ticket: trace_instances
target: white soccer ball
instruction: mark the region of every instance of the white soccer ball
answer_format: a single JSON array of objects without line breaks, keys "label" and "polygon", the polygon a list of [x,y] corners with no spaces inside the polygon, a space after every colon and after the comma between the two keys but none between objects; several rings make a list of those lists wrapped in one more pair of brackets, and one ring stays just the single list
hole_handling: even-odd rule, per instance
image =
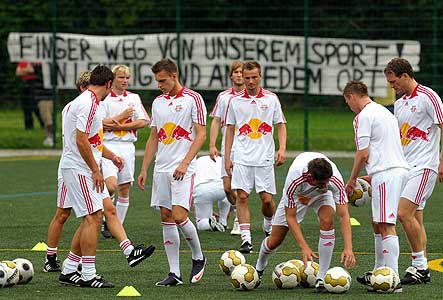
[{"label": "white soccer ball", "polygon": [[303,264],[299,270],[300,270],[300,285],[305,288],[311,288],[315,286],[316,277],[319,270],[319,266],[318,263],[312,261],[308,261],[307,264],[307,268],[305,268]]},{"label": "white soccer ball", "polygon": [[400,279],[398,275],[392,268],[386,266],[382,267],[376,269],[372,274],[370,278],[371,286],[375,291],[382,293],[390,293],[394,291],[397,286],[400,282]]},{"label": "white soccer ball", "polygon": [[361,178],[357,178],[356,185],[353,192],[350,196],[348,196],[349,203],[354,206],[359,207],[363,206],[370,202],[372,197],[372,188],[370,184],[368,182]]},{"label": "white soccer ball", "polygon": [[0,288],[5,287],[7,283],[7,272],[5,268],[5,267],[0,264]]},{"label": "white soccer ball", "polygon": [[32,279],[34,275],[34,269],[33,265],[29,260],[22,258],[18,258],[14,260],[13,261],[13,262],[17,267],[19,271],[19,279],[18,284],[25,284],[29,283]]},{"label": "white soccer ball", "polygon": [[19,280],[19,271],[15,264],[11,261],[5,260],[0,262],[0,264],[4,269],[6,273],[6,283],[2,286],[5,287],[11,287],[17,284]]},{"label": "white soccer ball", "polygon": [[300,271],[295,265],[290,262],[284,262],[277,265],[274,269],[272,276],[272,281],[278,288],[283,289],[289,289],[294,288],[298,286],[300,281]]},{"label": "white soccer ball", "polygon": [[257,272],[254,267],[248,264],[243,264],[236,266],[233,270],[231,274],[231,283],[234,288],[238,290],[251,290],[257,287],[260,283],[259,276]]},{"label": "white soccer ball", "polygon": [[221,270],[227,275],[230,275],[234,268],[239,265],[247,263],[243,254],[236,250],[229,250],[225,252],[224,252],[221,257],[219,261],[219,265]]},{"label": "white soccer ball", "polygon": [[346,270],[341,267],[334,267],[329,269],[326,273],[324,277],[324,283],[325,287],[329,292],[334,293],[343,293],[350,289],[352,279],[350,275]]}]

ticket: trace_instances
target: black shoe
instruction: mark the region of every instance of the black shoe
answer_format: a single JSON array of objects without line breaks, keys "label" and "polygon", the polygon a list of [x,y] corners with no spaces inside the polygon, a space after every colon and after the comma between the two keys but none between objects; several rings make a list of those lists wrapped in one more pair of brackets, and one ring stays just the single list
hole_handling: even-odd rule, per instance
[{"label": "black shoe", "polygon": [[315,283],[315,288],[314,292],[317,293],[326,293],[329,291],[325,288],[324,283],[324,281],[322,279],[318,278]]},{"label": "black shoe", "polygon": [[46,257],[46,261],[44,265],[43,270],[45,272],[60,272],[61,270],[60,261],[57,260],[56,254],[52,254],[54,255],[47,255]]},{"label": "black shoe", "polygon": [[112,282],[108,281],[107,281],[101,276],[96,274],[92,279],[87,281],[81,280],[80,281],[80,287],[95,288],[114,288],[115,286]]},{"label": "black shoe", "polygon": [[76,286],[80,286],[81,278],[81,274],[76,271],[68,274],[60,274],[59,278],[59,282],[63,284],[64,285]]},{"label": "black shoe", "polygon": [[207,260],[204,256],[202,260],[196,260],[192,259],[192,268],[190,278],[190,282],[192,283],[196,283],[200,281],[204,273],[205,268]]},{"label": "black shoe", "polygon": [[111,238],[113,237],[108,228],[106,221],[104,221],[101,226],[101,233],[103,236],[103,237],[107,238]]},{"label": "black shoe", "polygon": [[142,244],[135,247],[127,258],[128,263],[130,267],[134,267],[150,256],[151,256],[155,249],[155,246],[151,245],[148,247],[144,247],[144,245]]},{"label": "black shoe", "polygon": [[167,287],[168,286],[173,286],[182,285],[183,283],[182,278],[175,275],[175,274],[171,272],[168,275],[165,279],[155,284],[157,286]]},{"label": "black shoe", "polygon": [[371,281],[370,280],[373,272],[369,271],[360,276],[357,276],[357,282],[358,282],[363,285],[369,286],[371,285]]},{"label": "black shoe", "polygon": [[251,243],[247,241],[243,242],[239,250],[240,253],[247,254],[252,253],[253,250],[252,247]]},{"label": "black shoe", "polygon": [[225,232],[225,227],[219,222],[217,220],[214,216],[211,216],[209,219],[209,224],[211,231],[214,231]]},{"label": "black shoe", "polygon": [[259,271],[258,269],[257,272],[258,273],[259,279],[255,287],[256,289],[259,285],[260,287],[260,285],[262,281],[264,270]]},{"label": "black shoe", "polygon": [[429,269],[423,270],[418,270],[415,266],[411,266],[407,268],[405,276],[401,279],[401,284],[407,285],[410,284],[419,284],[423,283],[425,284],[430,282],[431,278]]}]

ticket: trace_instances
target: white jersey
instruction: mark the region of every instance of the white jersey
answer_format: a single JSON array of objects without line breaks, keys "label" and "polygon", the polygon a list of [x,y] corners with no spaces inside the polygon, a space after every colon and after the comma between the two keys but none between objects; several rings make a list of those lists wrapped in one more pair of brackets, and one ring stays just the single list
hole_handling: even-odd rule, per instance
[{"label": "white jersey", "polygon": [[[337,167],[331,160],[321,153],[313,152],[305,152],[300,154],[295,158],[288,171],[283,191],[282,199],[285,203],[285,207],[293,208],[299,205],[308,205],[315,197],[331,191],[333,196],[334,202],[337,204],[346,204],[348,201],[347,196],[345,192],[343,180],[342,176]],[[324,158],[332,165],[333,174],[325,188],[320,188],[313,186],[307,182],[308,163],[317,158]]]},{"label": "white jersey", "polygon": [[79,95],[76,99],[75,98],[67,108],[62,124],[63,142],[63,155],[60,162],[60,169],[76,169],[82,172],[91,173],[90,169],[82,157],[78,149],[76,142],[76,129],[88,134],[88,138],[95,161],[99,166],[101,162],[103,147],[103,132],[102,121],[104,116],[100,106],[100,101],[92,91],[88,90]]},{"label": "white jersey", "polygon": [[443,124],[443,106],[440,97],[431,89],[418,84],[412,94],[408,98],[406,95],[396,101],[394,105],[394,111],[397,118],[400,129],[401,142],[406,159],[411,167],[418,167],[431,169],[438,173],[439,159],[439,152],[441,135],[441,131],[437,124]]},{"label": "white jersey", "polygon": [[[185,87],[183,87],[174,98],[166,94],[158,96],[153,102],[152,107],[152,118],[151,127],[157,127],[158,148],[155,163],[155,172],[173,172],[183,160],[195,138],[194,123],[205,126],[206,124],[206,109],[205,104],[200,94]],[[188,168],[188,173],[193,173],[195,158]]]},{"label": "white jersey", "polygon": [[[144,108],[140,98],[138,94],[133,93],[126,91],[121,95],[117,95],[112,91],[105,99],[101,104],[103,106],[103,110],[105,114],[105,118],[111,118],[121,113],[129,107],[134,107],[134,113],[132,117],[127,119],[122,122],[127,123],[132,122],[138,120],[144,120],[148,123],[150,120],[149,116]],[[129,131],[121,130],[123,131],[104,131],[104,138],[105,142],[109,141],[126,142],[137,142],[137,130],[133,130]]]},{"label": "white jersey", "polygon": [[222,158],[218,156],[215,157],[216,159],[215,163],[209,156],[202,156],[196,159],[196,167],[194,183],[195,187],[200,184],[211,182],[216,182],[214,181],[220,182],[223,186],[223,182],[221,178],[221,168]]},{"label": "white jersey", "polygon": [[[72,103],[72,101],[67,104],[66,104],[62,110],[62,114],[61,112],[62,118],[62,149],[61,158],[65,157],[64,156],[64,150],[65,152],[64,145],[65,145],[64,136],[63,123],[65,119],[66,121],[66,115]],[[57,180],[62,180],[60,161],[59,163],[57,175]]]},{"label": "white jersey", "polygon": [[[220,118],[221,125],[222,139],[221,144],[221,148],[220,152],[223,157],[225,150],[225,144],[226,126],[225,122],[227,113],[228,104],[231,98],[240,94],[243,93],[243,90],[235,94],[234,88],[230,88],[218,94],[214,107],[210,115],[212,117],[216,117]],[[232,158],[235,151],[234,144],[231,150],[231,156]]]},{"label": "white jersey", "polygon": [[234,137],[235,151],[235,155],[232,162],[248,166],[266,166],[274,164],[275,146],[273,136],[273,124],[286,123],[278,96],[270,91],[260,88],[257,96],[250,96],[245,89],[239,96],[230,99],[227,110],[228,110],[225,124],[236,125],[237,129]]},{"label": "white jersey", "polygon": [[372,101],[364,107],[360,113],[356,115],[353,122],[355,134],[355,141],[357,150],[365,149],[369,147],[369,156],[366,165],[366,171],[368,175],[372,175],[378,172],[398,167],[409,169],[408,163],[406,162],[401,145],[399,130],[396,118],[386,108]]}]

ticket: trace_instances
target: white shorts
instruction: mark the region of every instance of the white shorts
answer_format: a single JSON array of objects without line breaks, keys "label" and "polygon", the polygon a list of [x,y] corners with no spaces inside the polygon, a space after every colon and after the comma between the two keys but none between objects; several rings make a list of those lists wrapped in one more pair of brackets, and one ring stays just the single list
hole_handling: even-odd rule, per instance
[{"label": "white shorts", "polygon": [[177,205],[182,207],[189,211],[192,203],[192,197],[194,185],[194,181],[195,173],[186,174],[182,181],[175,180],[173,177],[173,173],[165,172],[154,172],[153,177],[152,190],[151,203],[151,207],[158,208],[163,207],[171,210],[173,205]]},{"label": "white shorts", "polygon": [[430,169],[420,169],[414,168],[409,171],[408,175],[408,179],[405,187],[400,197],[407,199],[418,206],[416,210],[423,210],[426,204],[426,201],[431,197],[438,175],[437,173]]},{"label": "white shorts", "polygon": [[[325,205],[331,206],[335,212],[336,208],[332,193],[331,191],[327,191],[326,193],[313,197],[307,205],[297,204],[297,213],[296,215],[297,219],[297,223],[301,223],[303,221],[306,214],[309,208],[313,209],[317,215],[320,208]],[[286,219],[285,210],[285,203],[286,203],[285,199],[281,199],[279,204],[276,210],[272,221],[272,225],[283,226],[288,227]]]},{"label": "white shorts", "polygon": [[384,223],[395,224],[397,219],[398,206],[402,191],[404,188],[407,180],[408,172],[405,168],[395,168],[377,173],[372,176],[371,184],[372,188],[372,214],[373,222],[378,223]]},{"label": "white shorts", "polygon": [[72,206],[77,218],[92,214],[97,211],[103,209],[103,199],[110,197],[105,184],[102,194],[98,192],[93,188],[93,182],[91,174],[86,175],[78,170],[74,169],[62,169],[61,171],[63,179],[67,189],[67,198],[70,199]]},{"label": "white shorts", "polygon": [[193,192],[193,199],[195,215],[196,220],[199,220],[211,217],[213,212],[213,204],[223,201],[229,204],[225,194],[222,181],[212,181],[197,185]]},{"label": "white shorts", "polygon": [[129,142],[106,142],[105,146],[109,149],[115,154],[120,157],[124,160],[124,166],[122,170],[118,173],[118,169],[111,160],[102,157],[102,172],[105,179],[112,176],[117,178],[117,184],[132,183],[134,180],[135,158],[135,147],[133,143]]},{"label": "white shorts", "polygon": [[69,197],[67,197],[67,188],[65,184],[64,183],[62,178],[58,178],[57,202],[57,207],[63,209],[68,208],[72,208],[72,204]]},{"label": "white shorts", "polygon": [[276,188],[274,170],[274,165],[257,167],[255,166],[247,166],[239,164],[235,164],[233,169],[232,176],[231,187],[233,190],[240,189],[250,194],[253,188],[255,182],[256,193],[265,192],[275,195],[276,193]]}]

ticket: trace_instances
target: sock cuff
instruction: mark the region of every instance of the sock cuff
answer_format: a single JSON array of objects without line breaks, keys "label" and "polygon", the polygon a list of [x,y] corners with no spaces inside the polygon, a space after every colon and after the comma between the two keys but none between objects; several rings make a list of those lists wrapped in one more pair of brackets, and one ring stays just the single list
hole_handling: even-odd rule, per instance
[{"label": "sock cuff", "polygon": [[95,256],[82,256],[82,263],[85,264],[95,264]]},{"label": "sock cuff", "polygon": [[70,251],[68,254],[67,258],[70,260],[77,262],[81,262],[79,261],[83,258]]},{"label": "sock cuff", "polygon": [[183,227],[190,221],[189,218],[185,218],[187,219],[178,225],[181,227]]},{"label": "sock cuff", "polygon": [[243,223],[239,224],[240,228],[240,230],[250,230],[250,223]]},{"label": "sock cuff", "polygon": [[335,229],[330,229],[332,230],[320,230],[320,238],[325,239],[335,239]]},{"label": "sock cuff", "polygon": [[398,236],[394,235],[388,235],[383,238],[381,239],[384,241],[386,241],[392,239],[398,239]]},{"label": "sock cuff", "polygon": [[121,248],[122,249],[124,250],[132,245],[131,241],[128,239],[123,240],[120,244],[119,244]]},{"label": "sock cuff", "polygon": [[119,196],[117,200],[118,203],[121,204],[129,204],[129,197],[121,197]]}]

